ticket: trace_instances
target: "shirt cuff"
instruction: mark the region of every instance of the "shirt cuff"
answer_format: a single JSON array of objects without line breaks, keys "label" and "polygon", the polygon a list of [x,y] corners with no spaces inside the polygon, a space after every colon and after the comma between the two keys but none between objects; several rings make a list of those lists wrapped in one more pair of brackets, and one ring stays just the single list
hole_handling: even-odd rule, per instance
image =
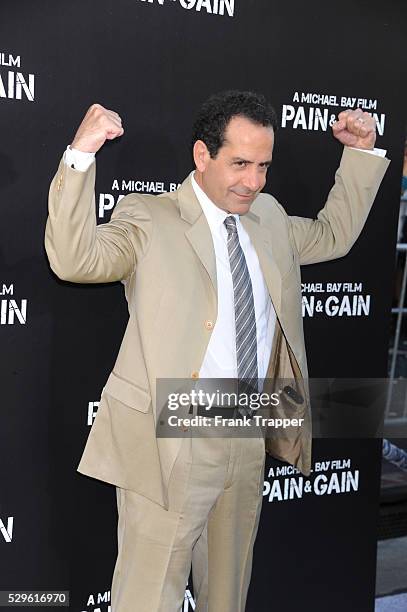
[{"label": "shirt cuff", "polygon": [[385,158],[384,157],[386,156],[387,150],[377,148],[371,149],[373,150],[364,149],[353,147],[347,147],[358,151],[362,151],[363,152],[381,157]]},{"label": "shirt cuff", "polygon": [[84,152],[76,149],[72,148],[68,145],[67,149],[65,151],[64,156],[64,160],[67,165],[77,170],[82,172],[86,172],[91,165],[95,159],[95,153]]}]

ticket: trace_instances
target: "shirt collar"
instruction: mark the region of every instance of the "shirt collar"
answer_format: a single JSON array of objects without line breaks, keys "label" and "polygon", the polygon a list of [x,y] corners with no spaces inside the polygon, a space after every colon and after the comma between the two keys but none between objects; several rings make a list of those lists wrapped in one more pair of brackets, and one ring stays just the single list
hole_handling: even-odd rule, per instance
[{"label": "shirt collar", "polygon": [[[198,184],[194,176],[194,170],[191,174],[191,183],[197,198],[211,228],[218,228],[224,225],[224,219],[232,214],[228,213],[214,204]],[[239,214],[233,214],[237,224],[239,223]]]}]

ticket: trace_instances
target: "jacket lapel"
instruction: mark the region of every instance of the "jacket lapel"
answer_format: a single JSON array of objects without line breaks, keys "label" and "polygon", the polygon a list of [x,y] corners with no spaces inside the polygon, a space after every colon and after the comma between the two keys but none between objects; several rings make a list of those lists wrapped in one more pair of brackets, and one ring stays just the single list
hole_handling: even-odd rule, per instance
[{"label": "jacket lapel", "polygon": [[211,281],[215,296],[217,296],[217,286],[216,263],[215,255],[212,237],[208,223],[193,189],[190,176],[188,176],[178,190],[178,199],[181,218],[191,225],[186,229],[185,235],[207,272]]},{"label": "jacket lapel", "polygon": [[268,232],[262,225],[258,216],[250,210],[247,214],[240,217],[241,223],[249,235],[257,254],[262,272],[274,306],[277,315],[280,319],[281,307],[281,275],[274,256],[270,237]]}]

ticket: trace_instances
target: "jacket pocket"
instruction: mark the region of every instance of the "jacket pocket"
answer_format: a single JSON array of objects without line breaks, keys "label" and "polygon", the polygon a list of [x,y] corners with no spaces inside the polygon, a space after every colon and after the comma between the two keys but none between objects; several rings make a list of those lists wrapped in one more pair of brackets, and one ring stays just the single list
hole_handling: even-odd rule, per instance
[{"label": "jacket pocket", "polygon": [[129,407],[130,407],[144,413],[148,411],[151,401],[151,397],[148,391],[143,389],[124,379],[112,372],[109,377],[102,393],[105,393],[118,400]]}]

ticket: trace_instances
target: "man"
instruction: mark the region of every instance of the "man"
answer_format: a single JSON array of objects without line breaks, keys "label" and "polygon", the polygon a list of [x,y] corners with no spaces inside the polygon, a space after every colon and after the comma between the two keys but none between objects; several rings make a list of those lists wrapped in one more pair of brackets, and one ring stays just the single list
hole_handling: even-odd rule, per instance
[{"label": "man", "polygon": [[130,317],[117,360],[102,393],[100,405],[78,471],[116,485],[119,511],[118,541],[119,549],[112,585],[113,612],[175,612],[181,605],[191,563],[198,612],[244,612],[250,578],[253,548],[260,514],[265,450],[297,467],[305,474],[310,474],[311,456],[310,431],[297,430],[290,436],[251,437],[193,437],[189,428],[181,426],[177,436],[158,437],[156,380],[233,378],[254,380],[275,377],[295,381],[284,389],[282,409],[309,422],[309,403],[303,382],[307,375],[301,311],[300,266],[345,255],[359,235],[388,164],[375,147],[375,120],[360,110],[341,112],[332,131],[345,148],[335,183],[317,220],[288,216],[272,196],[261,193],[272,158],[277,116],[264,98],[252,92],[229,92],[212,96],[201,109],[193,129],[194,170],[177,191],[156,197],[132,194],[119,201],[109,223],[96,227],[94,207],[95,154],[106,141],[124,134],[120,115],[95,104],[89,109],[62,161],[51,185],[45,244],[52,269],[61,279],[77,282],[124,282]]}]

